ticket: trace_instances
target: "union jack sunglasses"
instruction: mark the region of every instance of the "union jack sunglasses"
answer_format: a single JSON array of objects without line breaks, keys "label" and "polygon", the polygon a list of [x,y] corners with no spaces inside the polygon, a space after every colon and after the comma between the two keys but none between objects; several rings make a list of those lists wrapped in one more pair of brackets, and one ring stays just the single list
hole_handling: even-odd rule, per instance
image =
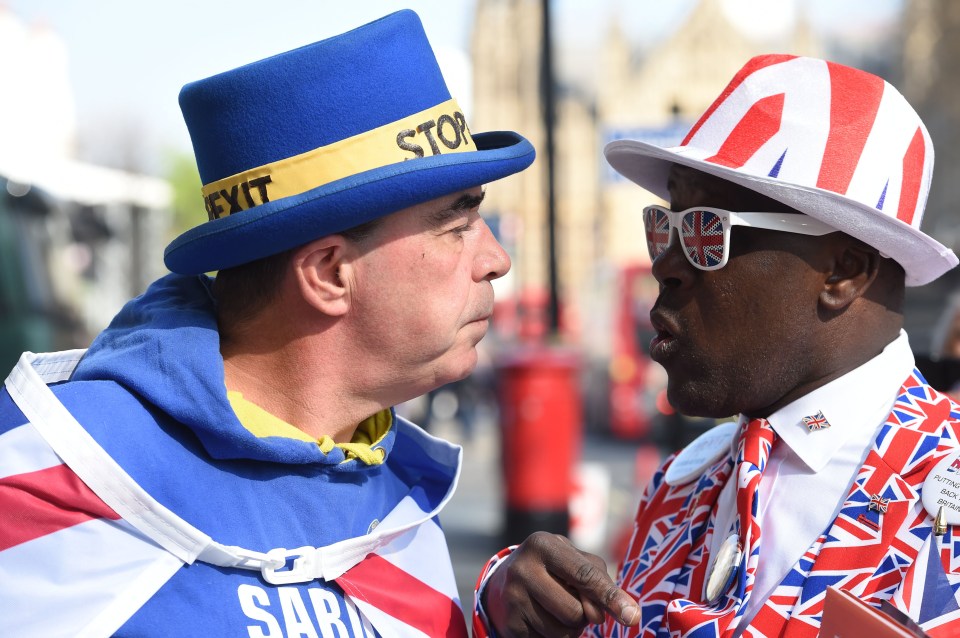
[{"label": "union jack sunglasses", "polygon": [[651,262],[666,251],[674,228],[676,228],[686,257],[695,268],[708,271],[722,268],[728,261],[730,249],[730,231],[733,226],[743,226],[818,236],[837,231],[833,228],[807,215],[770,212],[736,212],[710,207],[697,207],[675,212],[656,204],[643,208],[643,219]]}]

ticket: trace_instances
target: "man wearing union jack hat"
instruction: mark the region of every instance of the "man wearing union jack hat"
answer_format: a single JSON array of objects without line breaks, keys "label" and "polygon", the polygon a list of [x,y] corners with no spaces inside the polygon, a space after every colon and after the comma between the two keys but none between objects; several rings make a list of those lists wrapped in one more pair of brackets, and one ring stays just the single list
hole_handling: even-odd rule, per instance
[{"label": "man wearing union jack hat", "polygon": [[[750,59],[677,147],[661,148],[633,140],[612,141],[605,149],[606,160],[619,172],[669,203],[643,209],[647,243],[660,292],[650,317],[657,331],[650,355],[668,371],[668,399],[681,413],[720,418],[737,413],[737,421],[717,426],[663,464],[642,496],[630,545],[620,564],[617,589],[592,560],[558,537],[538,534],[492,559],[481,579],[474,625],[479,635],[577,635],[587,623],[586,635],[662,637],[815,636],[832,616],[824,610],[829,588],[843,590],[877,609],[895,607],[933,636],[960,636],[960,516],[960,406],[928,385],[916,369],[902,318],[905,287],[927,284],[958,264],[953,252],[919,230],[933,167],[933,147],[925,126],[903,97],[882,78],[831,62],[782,54]],[[602,594],[619,617],[605,619],[583,593]]]}]

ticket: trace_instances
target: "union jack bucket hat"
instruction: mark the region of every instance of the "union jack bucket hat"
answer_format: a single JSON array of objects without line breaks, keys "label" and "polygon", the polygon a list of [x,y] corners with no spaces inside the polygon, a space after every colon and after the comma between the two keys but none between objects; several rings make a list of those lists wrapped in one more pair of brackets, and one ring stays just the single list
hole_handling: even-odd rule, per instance
[{"label": "union jack bucket hat", "polygon": [[870,73],[823,60],[785,55],[765,55],[750,59],[692,128],[679,147],[664,148],[633,140],[614,140],[604,148],[606,159],[615,170],[655,195],[669,201],[667,179],[671,165],[680,164],[723,178],[776,200],[867,243],[898,262],[905,269],[907,286],[928,284],[958,264],[957,255],[919,229],[930,186],[934,156],[931,139],[919,116],[892,85]]}]

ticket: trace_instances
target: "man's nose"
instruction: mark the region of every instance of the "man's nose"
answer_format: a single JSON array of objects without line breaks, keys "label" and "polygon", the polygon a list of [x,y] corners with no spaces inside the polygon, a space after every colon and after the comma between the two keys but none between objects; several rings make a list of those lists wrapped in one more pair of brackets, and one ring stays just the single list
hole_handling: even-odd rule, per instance
[{"label": "man's nose", "polygon": [[493,234],[489,228],[484,222],[483,229],[483,245],[478,254],[477,264],[478,280],[493,280],[504,276],[510,270],[512,263],[509,255]]},{"label": "man's nose", "polygon": [[690,281],[695,274],[696,268],[687,260],[677,228],[671,228],[668,243],[666,249],[652,261],[651,272],[661,285],[667,287],[676,287],[684,285]]}]

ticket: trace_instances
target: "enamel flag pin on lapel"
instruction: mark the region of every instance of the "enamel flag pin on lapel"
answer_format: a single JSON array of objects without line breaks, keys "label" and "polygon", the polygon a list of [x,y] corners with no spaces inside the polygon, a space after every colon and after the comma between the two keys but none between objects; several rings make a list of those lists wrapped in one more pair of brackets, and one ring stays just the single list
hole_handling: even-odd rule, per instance
[{"label": "enamel flag pin on lapel", "polygon": [[831,425],[820,410],[815,415],[802,417],[802,421],[806,424],[808,431],[812,432],[818,430],[827,429],[831,427]]},{"label": "enamel flag pin on lapel", "polygon": [[874,494],[870,496],[870,500],[868,505],[868,509],[882,514],[887,512],[890,501],[890,498],[883,498],[878,494]]}]

